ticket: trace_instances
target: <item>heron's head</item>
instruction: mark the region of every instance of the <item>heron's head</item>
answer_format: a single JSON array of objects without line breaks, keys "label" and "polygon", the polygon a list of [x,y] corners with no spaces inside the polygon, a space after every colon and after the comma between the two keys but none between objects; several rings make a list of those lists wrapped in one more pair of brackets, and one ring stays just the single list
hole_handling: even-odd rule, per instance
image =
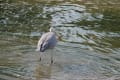
[{"label": "heron's head", "polygon": [[50,27],[49,31],[51,32],[55,32],[55,28],[51,27]]}]

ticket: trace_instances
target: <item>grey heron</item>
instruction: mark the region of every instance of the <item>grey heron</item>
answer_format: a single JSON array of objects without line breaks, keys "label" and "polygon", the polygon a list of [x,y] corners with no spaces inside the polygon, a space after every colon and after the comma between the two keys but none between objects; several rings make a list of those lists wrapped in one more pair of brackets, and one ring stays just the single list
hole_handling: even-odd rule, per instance
[{"label": "grey heron", "polygon": [[[55,45],[56,47],[57,40],[57,36],[55,32],[55,30],[52,26],[49,30],[50,31],[42,35],[38,42],[36,51],[40,51],[40,54],[43,54],[45,53],[41,53],[49,49],[54,49]],[[53,55],[51,55],[51,63],[53,63]],[[40,62],[41,60],[41,55],[40,56]],[[51,54],[53,54],[52,52]]]}]

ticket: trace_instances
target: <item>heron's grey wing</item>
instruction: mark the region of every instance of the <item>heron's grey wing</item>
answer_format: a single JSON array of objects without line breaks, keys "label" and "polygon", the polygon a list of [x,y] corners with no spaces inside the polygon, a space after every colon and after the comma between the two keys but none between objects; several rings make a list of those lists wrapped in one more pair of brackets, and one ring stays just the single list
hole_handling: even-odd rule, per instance
[{"label": "heron's grey wing", "polygon": [[54,32],[50,32],[46,33],[46,34],[41,45],[40,50],[42,52],[43,52],[47,49],[49,49],[52,44],[51,43],[52,40],[53,42],[52,38],[53,40],[53,36],[56,36],[52,33]]},{"label": "heron's grey wing", "polygon": [[55,46],[57,41],[56,38],[55,34],[53,32],[49,32],[43,35],[42,36],[38,42],[37,51],[39,51],[44,52],[46,49],[50,48],[54,48],[54,46]]},{"label": "heron's grey wing", "polygon": [[48,34],[47,32],[44,40],[42,44],[41,43],[40,51],[43,52],[47,49],[54,48],[56,44],[57,40],[56,41],[56,36],[54,32],[48,32]]},{"label": "heron's grey wing", "polygon": [[47,36],[47,34],[43,34],[39,40],[38,42],[36,51],[40,51],[41,47],[41,46],[44,42]]},{"label": "heron's grey wing", "polygon": [[46,38],[46,41],[44,42],[47,42],[48,48],[54,48],[55,44],[56,46],[57,41],[55,33],[51,32],[49,32]]}]

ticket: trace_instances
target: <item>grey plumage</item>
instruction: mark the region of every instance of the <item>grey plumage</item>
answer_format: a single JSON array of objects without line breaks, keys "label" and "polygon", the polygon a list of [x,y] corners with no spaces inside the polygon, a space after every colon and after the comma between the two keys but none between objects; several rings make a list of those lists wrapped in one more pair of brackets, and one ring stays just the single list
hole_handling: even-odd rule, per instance
[{"label": "grey plumage", "polygon": [[45,50],[50,49],[55,47],[57,42],[56,36],[54,32],[48,32],[44,34],[43,34],[38,43],[38,49],[40,52],[44,52]]},{"label": "grey plumage", "polygon": [[[37,51],[43,52],[48,49],[54,49],[55,45],[56,47],[57,40],[55,31],[53,27],[51,27],[49,32],[46,33],[42,35],[39,41],[38,42],[37,47]],[[51,57],[51,62],[53,62],[52,58]],[[40,59],[41,61],[41,56]]]}]

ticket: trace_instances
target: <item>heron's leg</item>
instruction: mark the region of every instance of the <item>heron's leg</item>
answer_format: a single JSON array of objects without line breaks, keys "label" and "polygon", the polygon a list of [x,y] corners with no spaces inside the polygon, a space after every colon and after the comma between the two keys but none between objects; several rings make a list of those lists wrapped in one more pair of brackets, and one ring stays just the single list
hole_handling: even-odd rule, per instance
[{"label": "heron's leg", "polygon": [[41,62],[41,55],[39,59]]},{"label": "heron's leg", "polygon": [[53,64],[53,57],[51,60],[51,64]]},{"label": "heron's leg", "polygon": [[41,62],[42,52],[40,52],[40,57],[39,59]]},{"label": "heron's leg", "polygon": [[51,53],[51,64],[53,64],[53,57],[54,53],[53,55],[54,51],[52,48]]}]

